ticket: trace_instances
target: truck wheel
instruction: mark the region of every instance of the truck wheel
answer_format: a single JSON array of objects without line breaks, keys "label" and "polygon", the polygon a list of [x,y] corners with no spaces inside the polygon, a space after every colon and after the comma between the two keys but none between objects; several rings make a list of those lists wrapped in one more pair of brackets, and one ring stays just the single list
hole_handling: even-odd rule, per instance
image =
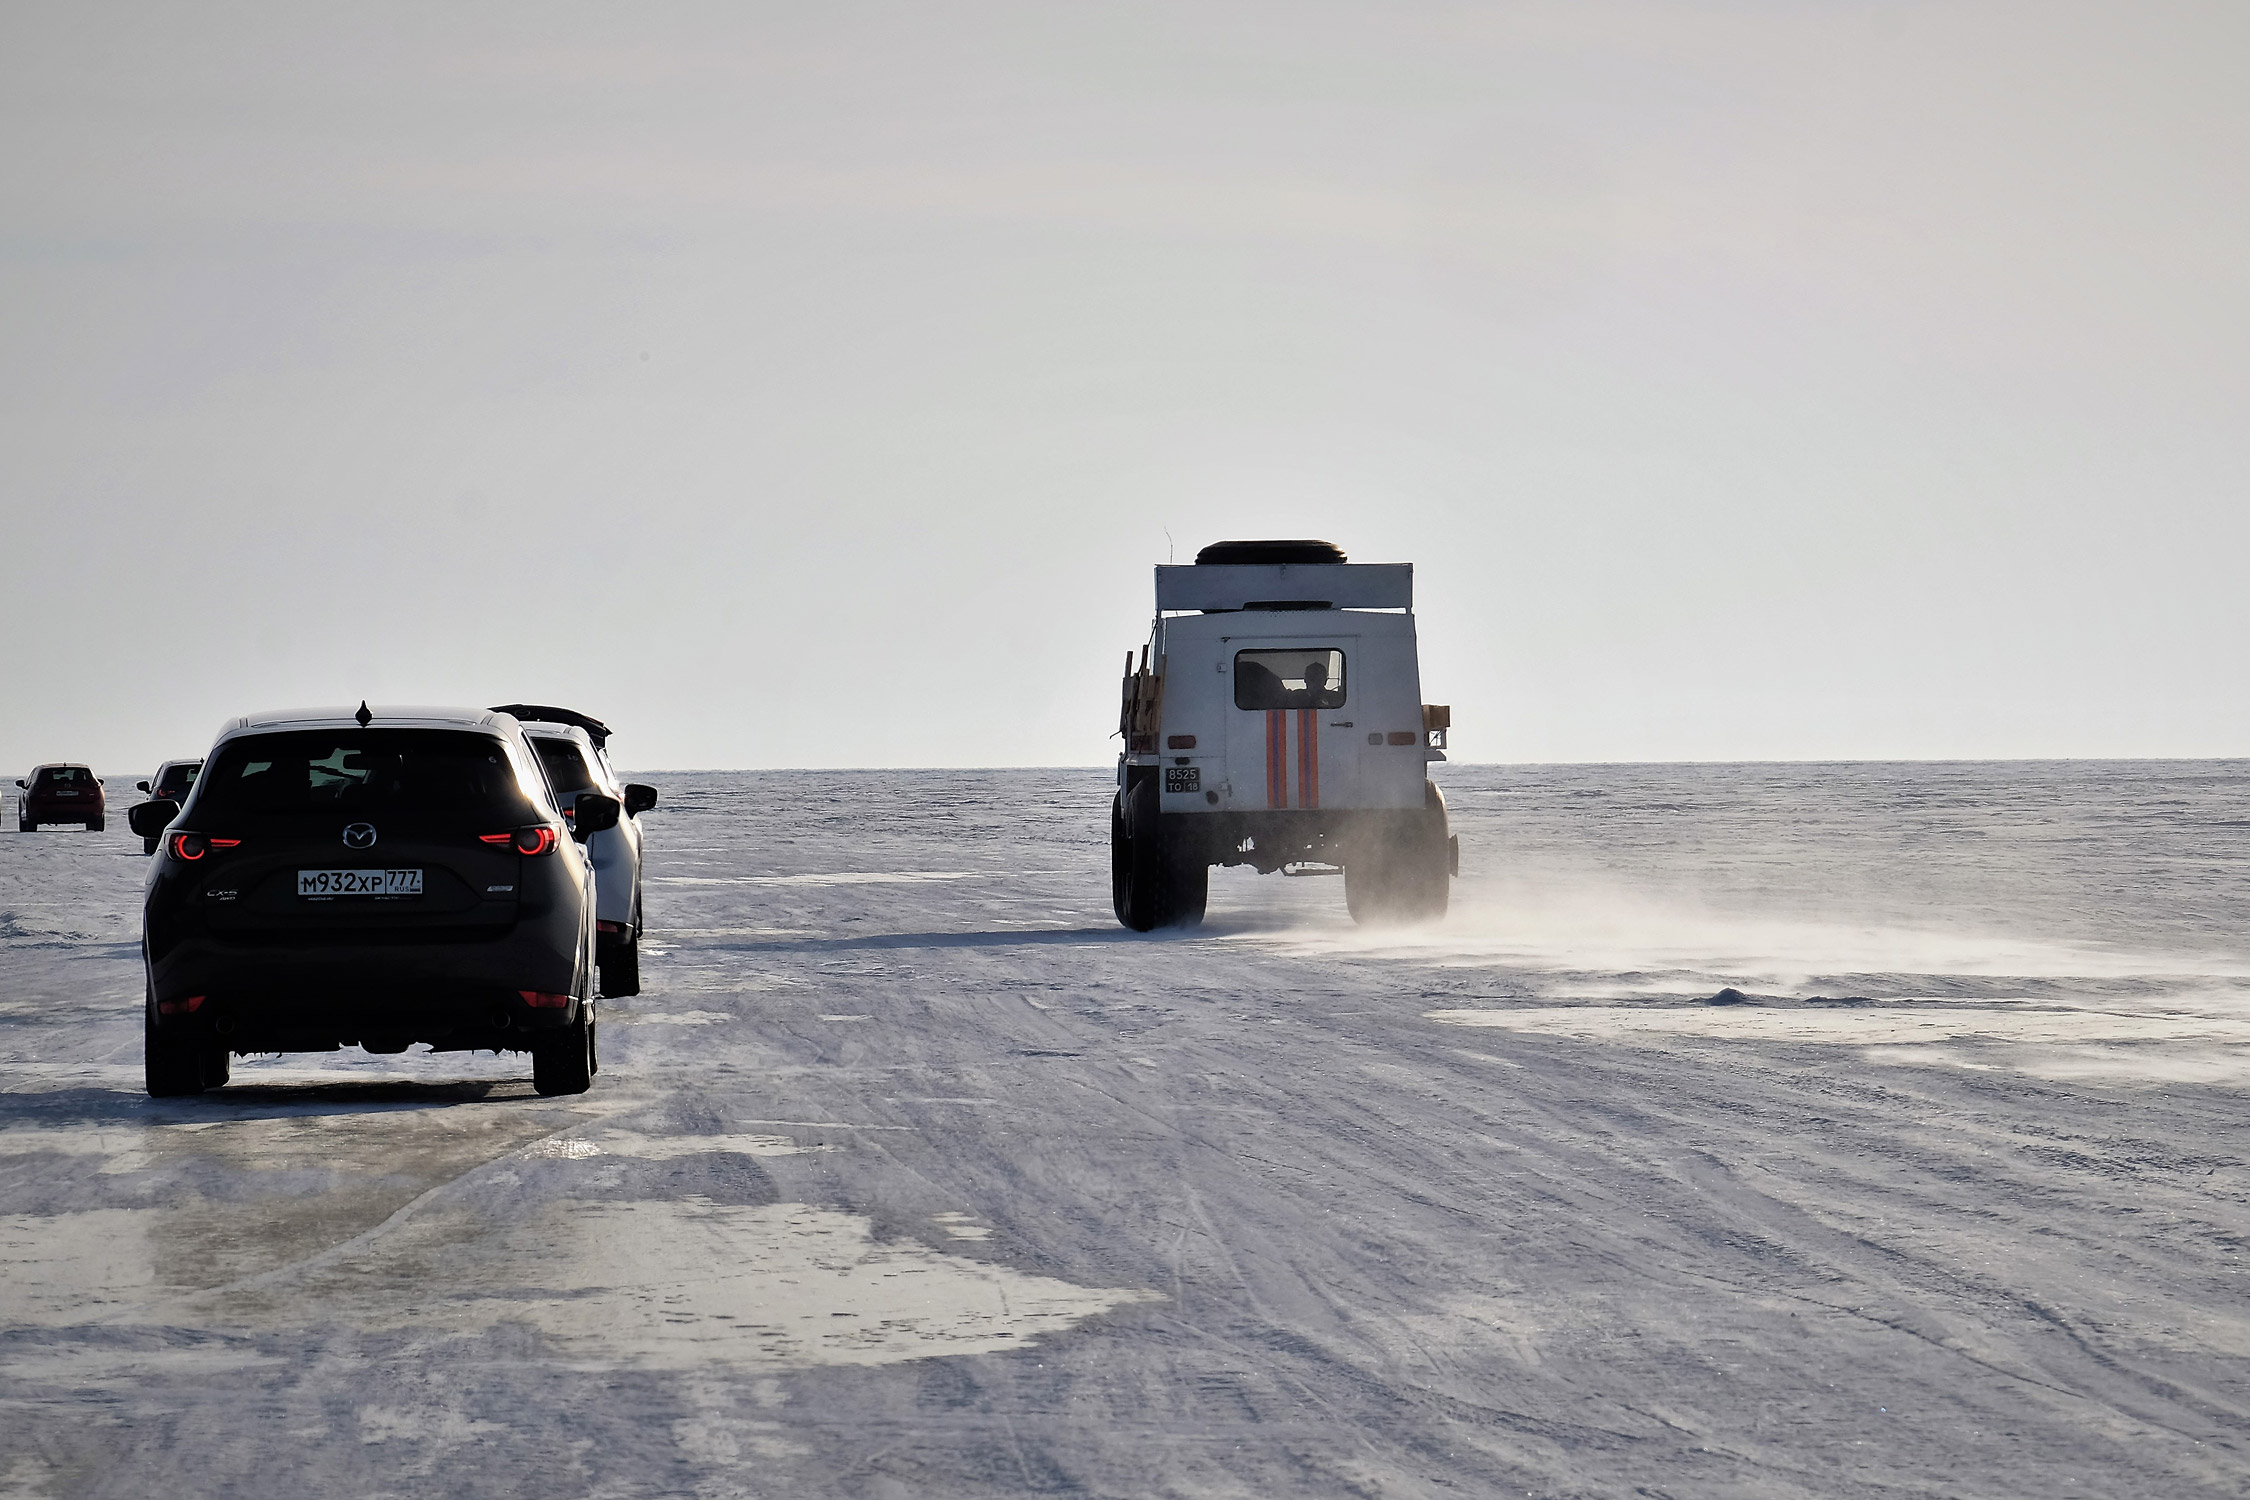
[{"label": "truck wheel", "polygon": [[144,1011],[144,1081],[147,1095],[158,1098],[191,1096],[202,1092],[205,1086],[204,1060],[200,1048],[183,1038],[160,1031],[155,1025],[153,997]]},{"label": "truck wheel", "polygon": [[1113,803],[1112,826],[1113,906],[1122,925],[1142,933],[1163,926],[1197,926],[1203,918],[1208,892],[1208,868],[1197,851],[1167,845],[1162,834],[1158,794],[1154,781],[1143,781]]},{"label": "truck wheel", "polygon": [[1210,868],[1195,850],[1166,849],[1164,895],[1167,924],[1187,928],[1200,927],[1206,912]]},{"label": "truck wheel", "polygon": [[582,1017],[578,1022],[535,1042],[532,1049],[534,1087],[539,1095],[549,1096],[585,1093],[590,1088],[593,1068],[593,1026],[590,1018]]},{"label": "truck wheel", "polygon": [[1346,860],[1345,877],[1347,907],[1354,920],[1364,925],[1402,925],[1440,921],[1449,906],[1449,874],[1454,855],[1442,796],[1432,783],[1425,782],[1425,807],[1418,813],[1404,813],[1361,842]]},{"label": "truck wheel", "polygon": [[1145,782],[1119,794],[1112,807],[1112,853],[1113,907],[1120,923],[1132,931],[1147,932],[1161,925],[1160,880],[1153,787]]}]

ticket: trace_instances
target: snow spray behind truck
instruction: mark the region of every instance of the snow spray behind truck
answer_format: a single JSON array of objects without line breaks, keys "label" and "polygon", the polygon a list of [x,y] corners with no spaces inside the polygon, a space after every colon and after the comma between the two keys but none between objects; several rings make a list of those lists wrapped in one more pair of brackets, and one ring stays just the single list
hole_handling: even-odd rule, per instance
[{"label": "snow spray behind truck", "polygon": [[1443,916],[1459,858],[1442,797],[1424,769],[1444,756],[1451,709],[1421,702],[1410,564],[1355,565],[1333,544],[1315,541],[1239,541],[1206,546],[1193,565],[1155,568],[1156,612],[1148,645],[1126,662],[1119,729],[1124,741],[1112,810],[1113,900],[1118,919],[1134,931],[1201,922],[1211,865],[1249,865],[1264,873],[1343,875],[1348,910],[1361,923],[1431,921]]}]

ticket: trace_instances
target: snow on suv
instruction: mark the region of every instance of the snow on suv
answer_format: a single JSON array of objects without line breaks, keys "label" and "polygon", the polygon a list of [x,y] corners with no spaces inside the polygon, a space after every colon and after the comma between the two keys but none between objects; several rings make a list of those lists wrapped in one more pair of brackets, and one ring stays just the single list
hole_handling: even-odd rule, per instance
[{"label": "snow on suv", "polygon": [[1443,917],[1458,860],[1442,797],[1425,775],[1426,763],[1443,760],[1451,709],[1421,702],[1411,565],[1352,565],[1334,544],[1313,541],[1222,542],[1202,549],[1194,565],[1156,567],[1156,618],[1137,667],[1127,654],[1120,729],[1125,741],[1112,808],[1113,900],[1120,922],[1136,931],[1202,920],[1211,865],[1249,865],[1262,872],[1342,875],[1350,914],[1359,922],[1421,922]]},{"label": "snow on suv", "polygon": [[618,800],[624,813],[615,826],[596,833],[586,841],[597,875],[597,953],[602,997],[628,997],[640,993],[638,965],[642,917],[642,830],[638,815],[655,807],[659,795],[654,787],[620,782],[606,755],[607,725],[572,710],[546,705],[515,704],[494,709],[516,716],[537,754],[559,806],[567,811],[581,792],[594,791]]}]

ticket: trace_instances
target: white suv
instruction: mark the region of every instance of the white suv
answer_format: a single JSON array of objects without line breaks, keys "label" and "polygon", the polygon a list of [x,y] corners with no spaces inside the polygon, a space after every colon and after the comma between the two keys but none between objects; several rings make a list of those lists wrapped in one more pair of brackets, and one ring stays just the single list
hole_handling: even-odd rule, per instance
[{"label": "white suv", "polygon": [[638,815],[655,807],[659,795],[654,787],[620,782],[606,755],[607,725],[574,711],[551,706],[516,704],[494,709],[515,716],[538,758],[558,807],[569,819],[579,794],[592,791],[618,800],[624,811],[615,826],[584,839],[596,874],[596,953],[602,997],[621,997],[639,994],[638,946],[642,928],[641,874],[643,834]]}]

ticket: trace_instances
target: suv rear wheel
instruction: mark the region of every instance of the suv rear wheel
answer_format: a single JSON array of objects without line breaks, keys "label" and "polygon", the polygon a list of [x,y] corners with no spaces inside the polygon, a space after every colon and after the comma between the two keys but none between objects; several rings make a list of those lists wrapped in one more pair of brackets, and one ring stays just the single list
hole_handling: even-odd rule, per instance
[{"label": "suv rear wheel", "polygon": [[[187,1038],[160,1030],[155,1023],[154,1004],[152,996],[144,1010],[144,1085],[150,1097],[181,1097],[199,1094],[208,1086],[205,1049]],[[225,1054],[221,1051],[222,1067],[216,1082],[223,1085],[229,1071],[224,1064]]]},{"label": "suv rear wheel", "polygon": [[595,1019],[593,1002],[581,995],[579,1021],[557,1031],[537,1038],[531,1047],[535,1091],[544,1097],[588,1092],[595,1069]]},{"label": "suv rear wheel", "polygon": [[597,962],[599,977],[599,993],[604,998],[634,997],[640,993],[638,966],[638,939],[641,934],[640,905],[636,892],[633,918],[616,942],[597,946]]}]

